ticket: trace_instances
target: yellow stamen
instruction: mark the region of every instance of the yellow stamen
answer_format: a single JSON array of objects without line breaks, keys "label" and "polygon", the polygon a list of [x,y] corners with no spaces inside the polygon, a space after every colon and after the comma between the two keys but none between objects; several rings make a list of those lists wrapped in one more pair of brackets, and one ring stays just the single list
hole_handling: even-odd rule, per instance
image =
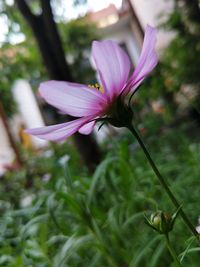
[{"label": "yellow stamen", "polygon": [[104,93],[104,90],[102,86],[101,86],[97,83],[96,83],[93,85],[89,84],[88,87],[91,88],[99,90],[101,93]]}]

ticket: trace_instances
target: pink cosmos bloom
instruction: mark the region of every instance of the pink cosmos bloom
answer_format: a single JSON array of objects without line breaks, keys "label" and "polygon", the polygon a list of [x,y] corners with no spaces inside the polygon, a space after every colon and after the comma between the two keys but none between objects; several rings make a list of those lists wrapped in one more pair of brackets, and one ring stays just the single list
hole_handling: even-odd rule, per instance
[{"label": "pink cosmos bloom", "polygon": [[[39,92],[46,102],[60,110],[61,112],[79,118],[68,122],[51,126],[25,130],[26,132],[42,139],[54,141],[60,141],[64,140],[78,131],[80,134],[90,134],[95,125],[96,121],[103,120],[107,117],[113,119],[113,124],[117,126],[125,126],[120,124],[118,119],[121,107],[125,112],[129,109],[125,108],[124,100],[126,95],[134,93],[140,84],[156,65],[158,61],[155,51],[156,35],[156,30],[150,26],[146,26],[145,35],[142,49],[138,64],[132,74],[129,76],[131,65],[130,61],[126,53],[114,42],[109,40],[101,41],[94,41],[92,45],[92,54],[96,67],[100,85],[100,88],[94,88],[84,85],[62,81],[48,81],[41,84],[39,88]],[[120,108],[116,108],[117,104],[115,103],[120,103]]]}]

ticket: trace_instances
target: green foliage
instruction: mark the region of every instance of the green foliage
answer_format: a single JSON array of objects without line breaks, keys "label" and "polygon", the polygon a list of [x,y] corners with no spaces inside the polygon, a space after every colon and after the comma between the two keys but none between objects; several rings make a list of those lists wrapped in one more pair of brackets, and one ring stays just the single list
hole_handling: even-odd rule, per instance
[{"label": "green foliage", "polygon": [[[5,40],[1,47],[0,54],[1,59],[0,60],[0,97],[5,110],[8,116],[12,116],[15,111],[16,113],[16,106],[13,99],[11,90],[14,82],[17,79],[26,79],[31,82],[33,86],[38,85],[38,81],[39,81],[46,76],[46,73],[40,57],[36,43],[28,26],[26,22],[22,17],[19,12],[16,12],[16,7],[12,5],[7,5],[5,1],[3,1],[4,5],[0,10],[0,16],[6,16],[8,23],[8,32]],[[22,38],[20,42],[16,44],[13,44],[14,40],[18,40],[18,38]]]},{"label": "green foliage", "polygon": [[[166,249],[163,238],[145,225],[143,213],[148,215],[157,210],[163,210],[172,214],[175,211],[167,196],[163,193],[141,150],[129,134],[117,138],[107,144],[109,148],[106,158],[98,167],[92,177],[78,164],[79,160],[76,153],[72,147],[68,146],[64,149],[62,145],[56,145],[52,151],[52,156],[48,153],[40,157],[27,158],[27,167],[17,174],[11,173],[5,176],[0,184],[2,200],[1,205],[1,213],[0,266],[40,266],[85,266],[89,267],[100,266],[130,266],[134,267],[141,266],[160,267],[173,266],[172,261]],[[185,210],[195,226],[200,212],[198,203],[199,199],[199,191],[197,185],[199,178],[200,147],[198,138],[194,136],[190,139],[182,129],[175,131],[170,131],[158,137],[152,138],[145,137],[148,146],[159,168],[168,181],[182,203]],[[178,217],[171,235],[171,240],[182,260],[183,266],[198,267],[199,261],[198,249],[194,239],[190,238],[190,233],[180,218]],[[67,150],[74,154],[68,163],[62,164],[63,152]],[[27,197],[32,198],[29,204],[22,208],[22,204]],[[46,174],[50,173],[51,177],[48,181]],[[8,192],[8,185],[12,186]],[[13,200],[13,194],[17,195]],[[177,146],[177,137],[179,141]]]},{"label": "green foliage", "polygon": [[[193,85],[195,84],[199,84],[200,80],[200,72],[199,68],[200,58],[200,50],[199,29],[197,32],[192,29],[195,28],[196,23],[193,19],[193,17],[189,16],[190,8],[188,7],[180,8],[182,6],[176,5],[173,11],[166,22],[162,25],[167,29],[175,32],[175,37],[167,48],[164,52],[164,56],[163,60],[167,66],[167,73],[166,73],[176,87],[176,91],[183,84],[189,84]],[[200,27],[200,19],[197,26]],[[199,18],[200,16],[200,8],[199,10]]]},{"label": "green foliage", "polygon": [[41,64],[37,49],[35,48],[35,44],[34,40],[29,40],[29,45],[27,45],[28,42],[26,41],[20,44],[13,46],[9,44],[5,44],[1,49],[1,60],[0,64],[1,70],[0,72],[1,80],[0,97],[3,104],[6,112],[9,117],[16,111],[16,107],[14,101],[12,97],[12,87],[15,80],[20,79],[26,79],[30,81],[34,85],[38,84],[38,80],[43,73],[44,76],[44,70]]},{"label": "green foliage", "polygon": [[[182,114],[188,111],[186,109],[195,109],[199,119],[199,112],[200,108],[199,103],[199,96],[200,92],[199,88],[200,80],[200,67],[199,69],[200,61],[200,9],[198,4],[198,0],[193,0],[189,1],[185,0],[174,1],[174,7],[167,19],[165,19],[159,27],[165,30],[170,31],[174,34],[171,42],[168,45],[162,52],[159,64],[156,68],[152,76],[147,79],[144,83],[144,85],[138,96],[139,101],[142,107],[146,103],[150,104],[154,100],[162,100],[164,104],[165,112],[162,114],[163,118],[169,121],[176,120],[180,114],[178,112],[181,103],[177,101],[177,95],[183,96],[188,105],[185,105],[185,110],[182,110]],[[184,91],[184,86],[187,86],[188,94],[185,98]]]}]

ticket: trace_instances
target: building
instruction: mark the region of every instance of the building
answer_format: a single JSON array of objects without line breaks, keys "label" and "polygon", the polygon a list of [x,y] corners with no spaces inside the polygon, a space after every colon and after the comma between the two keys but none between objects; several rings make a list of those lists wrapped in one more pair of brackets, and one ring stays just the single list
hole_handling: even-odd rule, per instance
[{"label": "building", "polygon": [[136,15],[133,10],[128,1],[123,1],[120,9],[118,9],[112,4],[105,8],[101,10],[95,12],[91,12],[87,14],[87,19],[96,25],[99,31],[99,35],[104,39],[110,39],[115,41],[121,45],[125,49],[129,55],[134,66],[137,62],[139,57],[143,38],[143,30]]}]

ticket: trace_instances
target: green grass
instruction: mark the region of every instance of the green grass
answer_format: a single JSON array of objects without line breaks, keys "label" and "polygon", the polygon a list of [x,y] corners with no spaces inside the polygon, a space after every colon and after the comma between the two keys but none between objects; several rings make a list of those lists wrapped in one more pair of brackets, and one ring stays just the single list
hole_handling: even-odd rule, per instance
[{"label": "green grass", "polygon": [[[47,158],[28,157],[27,168],[17,173],[9,173],[0,183],[1,198],[0,207],[1,216],[0,223],[0,266],[17,267],[25,267],[29,266],[40,267],[75,267],[79,266],[92,267],[163,267],[174,266],[166,247],[164,237],[151,229],[144,223],[144,212],[148,215],[157,210],[161,210],[171,213],[176,211],[157,180],[135,140],[128,133],[115,138],[105,146],[106,156],[92,176],[88,174],[85,168],[79,164],[79,158],[75,150],[68,145],[53,147],[54,154]],[[196,225],[200,210],[199,199],[200,145],[198,137],[190,137],[182,129],[168,131],[158,136],[149,137],[145,135],[144,139],[158,167],[170,185],[192,222]],[[183,266],[198,267],[200,260],[200,251],[196,242],[179,216],[170,235],[175,250],[182,260]],[[72,155],[68,165],[64,167],[59,163],[59,159],[66,150]],[[32,203],[27,207],[22,208],[19,203],[23,197],[32,194]],[[49,182],[42,179],[45,173],[52,174]]]}]

